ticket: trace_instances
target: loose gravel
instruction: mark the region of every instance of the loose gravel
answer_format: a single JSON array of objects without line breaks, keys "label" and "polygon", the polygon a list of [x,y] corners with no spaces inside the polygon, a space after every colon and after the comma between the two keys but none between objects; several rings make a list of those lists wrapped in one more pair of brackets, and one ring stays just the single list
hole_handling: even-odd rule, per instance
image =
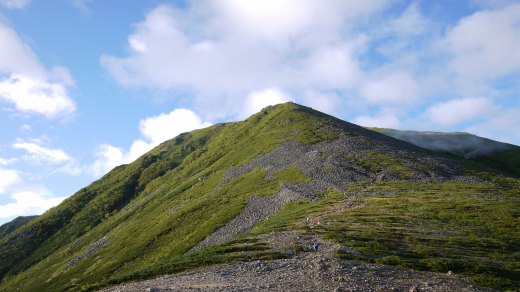
[{"label": "loose gravel", "polygon": [[[172,275],[163,276],[148,280],[124,284],[102,290],[106,292],[125,291],[494,291],[489,289],[476,286],[458,275],[451,273],[444,274],[403,269],[384,265],[363,263],[337,259],[333,253],[341,247],[333,243],[322,240],[318,237],[303,235],[291,232],[264,235],[263,240],[270,245],[273,249],[288,253],[290,257],[286,259],[262,261],[241,262],[207,267]],[[313,242],[320,242],[320,247],[317,253],[312,250]],[[301,252],[294,252],[294,246],[300,247]]]}]

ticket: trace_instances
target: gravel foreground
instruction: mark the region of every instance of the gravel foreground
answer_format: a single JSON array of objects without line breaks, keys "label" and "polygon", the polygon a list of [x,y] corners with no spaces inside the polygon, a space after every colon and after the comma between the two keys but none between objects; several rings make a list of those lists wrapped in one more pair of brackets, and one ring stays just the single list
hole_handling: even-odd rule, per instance
[{"label": "gravel foreground", "polygon": [[[292,232],[263,235],[262,241],[267,242],[275,250],[289,254],[290,258],[277,260],[242,262],[206,267],[177,274],[162,276],[153,279],[123,284],[102,290],[106,292],[125,291],[495,291],[476,286],[458,275],[450,273],[445,274],[402,269],[391,266],[356,262],[338,259],[334,256],[334,252],[340,246],[308,235],[300,235]],[[318,253],[312,250],[312,242],[320,242]],[[300,252],[293,252],[295,245],[304,250]]]}]

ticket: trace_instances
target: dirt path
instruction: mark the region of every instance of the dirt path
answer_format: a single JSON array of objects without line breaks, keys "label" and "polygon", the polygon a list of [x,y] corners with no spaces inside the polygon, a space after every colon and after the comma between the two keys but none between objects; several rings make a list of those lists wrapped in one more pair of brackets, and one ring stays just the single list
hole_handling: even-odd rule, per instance
[{"label": "dirt path", "polygon": [[[459,276],[427,272],[400,269],[395,267],[375,264],[361,263],[337,259],[333,254],[340,246],[312,236],[288,232],[266,235],[260,239],[271,245],[273,249],[290,254],[291,258],[279,260],[243,262],[206,267],[195,270],[138,282],[129,283],[109,288],[102,291],[493,291],[487,289],[476,287]],[[321,244],[318,252],[312,251],[312,245],[315,241]],[[294,247],[298,247],[297,253]]]}]

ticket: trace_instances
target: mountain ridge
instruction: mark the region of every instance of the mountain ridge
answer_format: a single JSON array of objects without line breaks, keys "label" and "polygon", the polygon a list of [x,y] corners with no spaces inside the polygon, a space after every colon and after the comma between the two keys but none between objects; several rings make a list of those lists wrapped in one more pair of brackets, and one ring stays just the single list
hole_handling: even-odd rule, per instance
[{"label": "mountain ridge", "polygon": [[31,215],[33,216],[19,216],[14,219],[11,221],[7,222],[4,224],[0,225],[0,239],[6,236],[15,231],[19,228],[26,224],[33,219],[39,216],[35,215]]},{"label": "mountain ridge", "polygon": [[[356,214],[341,206],[357,200],[371,200],[375,196],[382,196],[381,200],[389,200],[388,194],[402,192],[401,184],[417,191],[409,196],[423,194],[423,184],[444,193],[454,185],[466,187],[478,195],[477,202],[494,189],[486,179],[491,175],[495,181],[506,188],[499,193],[507,199],[494,208],[506,208],[518,199],[513,187],[518,181],[489,174],[480,176],[466,170],[462,160],[438,155],[430,151],[292,103],[268,107],[241,122],[221,124],[179,135],[163,143],[130,164],[117,167],[98,180],[7,237],[0,239],[0,288],[71,290],[87,290],[120,282],[220,262],[286,257],[281,252],[270,250],[266,244],[258,242],[257,235],[287,229],[303,232],[316,232],[301,221],[312,216],[328,221],[332,224],[312,227],[322,229],[323,235],[357,252],[337,252],[338,258],[352,258],[440,271],[458,262],[448,257],[444,268],[434,261],[440,255],[422,254],[423,259],[432,259],[432,263],[416,261],[408,254],[381,256],[345,240],[341,231],[346,226],[342,218],[330,219],[338,214],[348,217]],[[511,281],[503,271],[515,271],[508,262],[501,263],[490,279],[505,279]],[[244,212],[250,212],[257,220],[244,227],[233,225]],[[266,213],[261,212],[267,205],[262,200],[273,200],[284,193],[288,193],[277,207]],[[517,230],[513,228],[512,238],[501,236],[505,243],[505,255],[514,250],[514,235]],[[513,210],[490,227],[494,230],[504,227]],[[240,229],[230,237],[216,240],[210,238],[223,228],[225,235]],[[423,236],[412,228],[410,239]],[[361,239],[365,237],[359,229],[350,230]],[[482,276],[469,267],[460,270]],[[489,239],[478,231],[477,240]],[[479,282],[494,286],[487,277]],[[193,249],[206,239],[210,243]],[[466,212],[483,212],[477,207]],[[400,244],[396,238],[388,244]],[[471,240],[468,249],[475,249]],[[395,256],[392,262],[386,256]],[[396,255],[404,261],[395,261]]]},{"label": "mountain ridge", "polygon": [[516,145],[496,141],[471,134],[462,132],[444,132],[422,131],[406,131],[383,128],[370,128],[373,130],[384,134],[413,144],[417,146],[441,153],[447,153],[463,157],[468,160],[475,161],[492,166],[509,174],[520,178],[520,147]]}]

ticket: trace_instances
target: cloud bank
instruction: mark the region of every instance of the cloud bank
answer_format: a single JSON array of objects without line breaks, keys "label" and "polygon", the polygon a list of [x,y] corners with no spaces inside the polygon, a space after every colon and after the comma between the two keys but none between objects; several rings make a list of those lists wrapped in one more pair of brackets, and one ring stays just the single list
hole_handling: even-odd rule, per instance
[{"label": "cloud bank", "polygon": [[[205,0],[193,2],[182,8],[171,5],[160,5],[148,12],[127,39],[128,54],[122,56],[104,55],[99,60],[108,73],[122,85],[129,88],[143,88],[158,92],[173,92],[172,96],[189,96],[194,109],[208,120],[242,118],[251,113],[252,97],[261,92],[277,91],[282,100],[294,100],[371,126],[396,126],[413,128],[417,124],[425,122],[423,126],[451,127],[471,120],[482,107],[481,98],[492,108],[500,108],[511,102],[512,96],[498,97],[513,90],[520,78],[520,59],[512,57],[520,55],[520,4],[513,2],[474,1],[473,5],[480,8],[451,26],[432,18],[425,13],[429,3],[413,2],[399,10],[391,10],[395,1],[318,1],[272,0],[265,1]],[[451,119],[439,117],[451,105],[460,107],[463,100],[465,115]],[[497,118],[497,112],[482,116],[488,120]],[[254,102],[265,98],[267,104],[272,97],[267,94]],[[512,119],[509,124],[517,129]]]},{"label": "cloud bank", "polygon": [[[185,10],[180,10],[173,6],[161,5],[149,12],[143,21],[137,24],[134,31],[128,38],[129,56],[119,57],[106,55],[101,57],[101,63],[120,84],[129,87],[141,87],[165,90],[183,90],[192,94],[199,111],[211,118],[219,118],[219,114],[213,110],[215,105],[219,105],[220,116],[243,116],[243,108],[249,107],[249,101],[243,99],[253,93],[276,88],[282,91],[304,93],[311,89],[315,92],[320,92],[324,89],[339,88],[347,90],[353,87],[360,77],[360,69],[354,52],[363,42],[363,36],[350,31],[352,22],[368,17],[386,6],[386,1],[315,1],[226,1],[195,1]],[[347,39],[343,37],[345,33],[353,37]],[[327,99],[324,93],[321,98]]]}]

